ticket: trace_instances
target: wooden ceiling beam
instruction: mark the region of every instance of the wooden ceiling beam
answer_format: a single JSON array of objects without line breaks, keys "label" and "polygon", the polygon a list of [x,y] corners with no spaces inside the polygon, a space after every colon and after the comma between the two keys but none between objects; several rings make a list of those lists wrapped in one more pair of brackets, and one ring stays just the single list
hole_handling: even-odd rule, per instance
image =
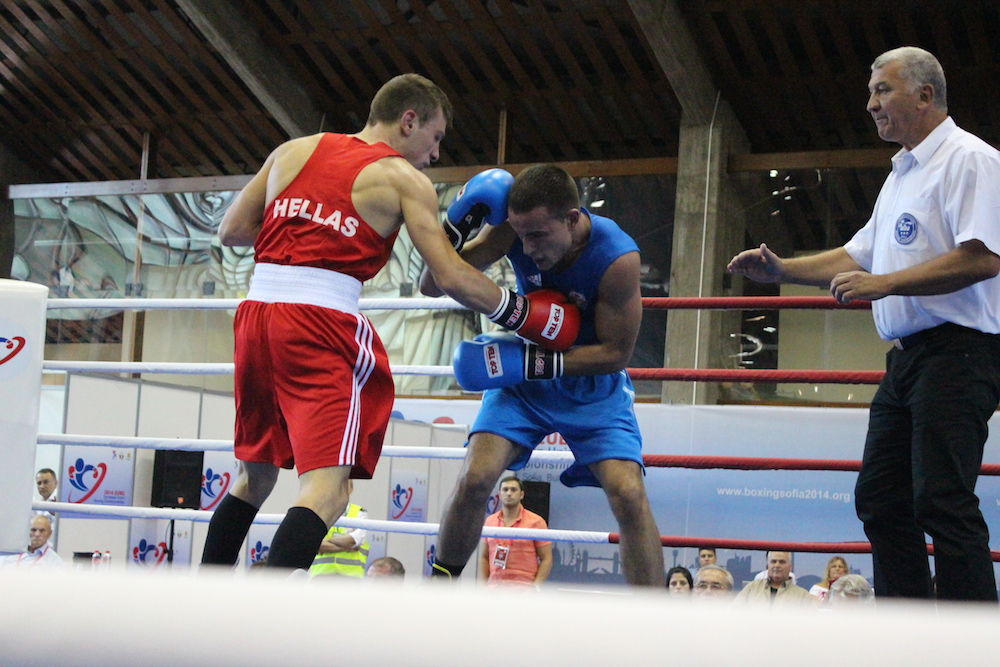
[{"label": "wooden ceiling beam", "polygon": [[[549,37],[549,44],[567,70],[577,90],[567,89],[557,102],[563,105],[577,107],[578,101],[583,101],[595,116],[595,124],[588,124],[585,115],[578,110],[585,124],[581,134],[569,138],[573,141],[586,143],[592,155],[601,155],[597,139],[601,133],[609,140],[621,145],[623,138],[614,119],[608,116],[601,101],[596,95],[588,96],[584,92],[596,87],[588,74],[584,73],[578,54],[585,56],[605,86],[612,85],[612,77],[598,50],[594,46],[576,13],[570,5],[562,9],[559,24],[553,20],[548,9],[538,0],[527,0],[534,16],[540,17],[539,25]],[[565,40],[567,36],[559,25],[567,22],[574,28],[568,35],[581,41],[577,46]]]},{"label": "wooden ceiling beam", "polygon": [[886,147],[887,148],[773,153],[736,154],[729,157],[728,169],[729,173],[751,171],[767,171],[773,169],[785,170],[817,168],[821,169],[882,168],[889,169],[891,157],[897,152],[898,147]]},{"label": "wooden ceiling beam", "polygon": [[303,82],[279,60],[269,55],[267,46],[240,6],[230,0],[174,0],[181,11],[186,15],[267,111],[271,114],[286,133],[293,138],[314,133],[319,126],[322,114],[316,101],[309,95]]},{"label": "wooden ceiling beam", "polygon": [[[126,29],[143,50],[149,52],[153,63],[163,72],[176,91],[172,96],[175,110],[195,109],[197,112],[192,123],[174,126],[178,132],[189,132],[201,143],[210,148],[211,162],[217,169],[254,159],[246,144],[251,139],[237,136],[229,124],[213,122],[217,109],[213,103],[216,91],[239,98],[244,94],[237,86],[228,86],[232,78],[226,76],[209,78],[209,72],[214,71],[211,55],[194,60],[204,52],[188,50],[165,30],[144,3],[136,3],[135,12],[150,32],[143,31],[112,5],[111,10],[119,20],[126,23]],[[174,28],[182,34],[188,29],[180,20],[180,16],[170,7],[162,7],[158,10],[165,19],[178,18]],[[189,37],[193,42],[198,37],[192,32]],[[154,4],[160,0],[151,0]]]},{"label": "wooden ceiling beam", "polygon": [[[573,159],[579,157],[572,141],[586,141],[592,151],[594,147],[587,131],[587,124],[571,100],[571,94],[578,91],[568,90],[536,43],[536,39],[530,37],[521,40],[518,44],[535,69],[541,75],[544,95],[539,98],[534,108],[548,118],[542,128],[546,141],[556,144],[563,155],[562,159]],[[495,0],[503,15],[495,20],[503,32],[504,27],[513,34],[530,35],[534,26],[544,19],[545,8],[537,4],[529,8],[530,12],[522,18],[510,0]],[[557,105],[561,114],[547,110],[551,106]]]},{"label": "wooden ceiling beam", "polygon": [[676,0],[629,0],[629,4],[660,66],[671,85],[682,108],[685,122],[694,125],[708,125],[712,118],[718,91],[700,55],[700,51],[676,4]]},{"label": "wooden ceiling beam", "polygon": [[[88,116],[87,125],[91,128],[98,126],[106,111],[104,107],[96,108],[81,91],[89,91],[92,87],[89,77],[76,66],[79,61],[69,62],[58,45],[53,43],[48,34],[37,26],[23,11],[20,7],[14,5],[9,9],[36,41],[47,53],[44,59],[45,87],[51,95],[53,85],[60,91],[69,91],[71,98],[67,103],[78,106]],[[92,144],[93,151],[100,155],[100,160],[105,164],[115,164],[121,151],[135,153],[135,147],[116,141],[109,145],[104,142],[90,142],[85,135],[80,139],[81,143]],[[14,32],[14,42],[28,54],[36,48],[26,38]],[[5,19],[0,18],[0,28],[9,35],[12,28]],[[36,11],[42,11],[41,17],[47,14],[41,6]],[[94,102],[100,105],[102,100],[98,99]]]},{"label": "wooden ceiling beam", "polygon": [[[543,128],[530,119],[520,122],[521,115],[527,116],[527,111],[521,101],[525,99],[536,99],[543,95],[512,49],[493,16],[486,9],[482,3],[469,3],[473,19],[470,23],[470,35],[478,29],[484,34],[505,68],[514,78],[502,95],[502,102],[508,110],[507,149],[507,157],[517,157],[521,144],[527,144],[538,147],[538,152],[542,160],[551,161],[554,157],[547,144],[549,137],[545,136]],[[549,123],[557,123],[557,119],[547,114],[544,119]]]},{"label": "wooden ceiling beam", "polygon": [[[80,5],[93,29],[101,31],[99,35],[108,41],[110,50],[106,62],[125,82],[132,78],[137,88],[135,95],[143,95],[153,104],[152,108],[167,122],[139,129],[156,134],[166,134],[170,128],[176,128],[176,139],[185,146],[187,158],[206,164],[213,164],[211,154],[218,154],[221,150],[210,137],[195,137],[190,135],[189,123],[180,124],[175,118],[191,113],[191,106],[198,106],[198,98],[181,100],[176,99],[174,92],[161,75],[165,73],[172,82],[177,81],[179,75],[171,64],[164,60],[155,44],[150,44],[144,35],[137,35],[130,30],[130,35],[140,47],[152,53],[153,59],[160,72],[154,71],[143,57],[125,58],[136,50],[109,20],[112,15],[117,23],[127,30],[134,24],[116,5],[102,12],[99,1]],[[139,92],[153,85],[154,81],[161,101],[148,91]],[[184,94],[188,84],[181,79],[179,93]],[[126,165],[131,174],[139,165]],[[134,70],[139,79],[135,80],[130,73]]]},{"label": "wooden ceiling beam", "polygon": [[[353,5],[368,26],[369,34],[374,36],[399,69],[398,74],[414,71],[423,73],[446,92],[455,110],[456,116],[463,118],[475,118],[475,114],[471,113],[463,100],[456,92],[449,79],[434,56],[428,49],[414,27],[408,24],[398,6],[386,7],[381,0],[371,0],[390,18],[390,25],[386,27],[365,0],[354,0]],[[441,148],[454,162],[475,162],[475,154],[462,142],[450,142]],[[495,141],[475,121],[462,128],[474,136],[478,135],[477,140],[481,145],[492,146]],[[412,52],[407,54],[400,47],[398,41],[405,44]]]},{"label": "wooden ceiling beam", "polygon": [[[809,78],[818,88],[824,97],[817,102],[822,105],[833,122],[832,127],[839,128],[836,133],[843,147],[851,149],[859,147],[856,135],[852,126],[852,119],[848,117],[848,112],[845,108],[844,96],[838,86],[825,54],[814,30],[811,15],[797,14],[792,24],[800,36],[808,54],[813,71]],[[824,127],[830,128],[831,123],[825,123]],[[830,147],[829,137],[825,147]],[[804,80],[802,86],[809,85]]]},{"label": "wooden ceiling beam", "polygon": [[795,126],[802,128],[807,128],[813,148],[822,150],[831,148],[823,129],[827,125],[820,118],[811,96],[808,92],[807,83],[801,72],[801,65],[792,53],[783,29],[773,12],[762,12],[759,17],[764,26],[766,36],[773,48],[783,73],[783,78],[788,82],[784,87],[788,89],[798,91],[795,108],[803,116],[796,119]]}]

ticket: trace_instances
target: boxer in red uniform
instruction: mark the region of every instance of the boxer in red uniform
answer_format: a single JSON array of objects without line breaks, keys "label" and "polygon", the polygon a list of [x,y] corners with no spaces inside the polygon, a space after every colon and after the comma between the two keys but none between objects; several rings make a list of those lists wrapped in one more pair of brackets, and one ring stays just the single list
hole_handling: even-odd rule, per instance
[{"label": "boxer in red uniform", "polygon": [[460,259],[438,221],[438,199],[432,183],[421,171],[438,158],[439,145],[451,121],[452,107],[443,91],[424,77],[406,73],[387,82],[374,97],[366,127],[355,135],[324,133],[292,140],[278,147],[229,207],[218,231],[224,245],[254,245],[257,265],[247,298],[238,308],[235,321],[236,456],[241,462],[237,480],[212,517],[201,563],[233,566],[256,512],[274,487],[279,468],[298,468],[301,492],[274,535],[267,566],[308,569],[328,528],[341,516],[348,503],[348,479],[372,477],[395,395],[386,354],[371,324],[358,310],[362,282],[374,276],[387,261],[402,223],[439,284],[449,296],[539,344],[561,349],[570,346],[577,333],[569,328],[551,336],[551,312],[575,307],[545,299],[529,299],[500,288]]}]

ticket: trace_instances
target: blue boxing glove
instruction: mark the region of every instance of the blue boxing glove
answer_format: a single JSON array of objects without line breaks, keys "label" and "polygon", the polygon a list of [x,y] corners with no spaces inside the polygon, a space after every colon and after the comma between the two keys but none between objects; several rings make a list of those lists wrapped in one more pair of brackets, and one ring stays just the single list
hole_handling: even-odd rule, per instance
[{"label": "blue boxing glove", "polygon": [[456,377],[463,389],[470,391],[481,391],[513,385],[528,380],[550,380],[561,376],[563,372],[563,353],[543,349],[533,343],[527,342],[508,332],[495,332],[476,336],[473,340],[461,342],[456,348],[453,358],[453,366]]},{"label": "blue boxing glove", "polygon": [[499,225],[507,219],[507,196],[514,179],[510,173],[500,167],[481,172],[469,180],[462,188],[447,209],[444,229],[457,253],[460,252],[468,238],[486,222],[491,225]]}]

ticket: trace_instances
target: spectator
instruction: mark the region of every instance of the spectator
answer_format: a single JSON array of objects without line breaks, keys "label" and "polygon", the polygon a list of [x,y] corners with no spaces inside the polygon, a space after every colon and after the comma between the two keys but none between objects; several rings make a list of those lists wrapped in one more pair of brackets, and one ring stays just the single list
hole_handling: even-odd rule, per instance
[{"label": "spectator", "polygon": [[[551,542],[489,537],[483,538],[479,568],[480,578],[486,582],[490,588],[502,587],[539,587],[548,577],[553,563]],[[500,510],[486,518],[484,526],[499,526],[546,529],[547,525],[543,518],[523,507],[522,502],[524,496],[523,485],[516,476],[507,476],[500,481]]]},{"label": "spectator", "polygon": [[396,558],[387,556],[376,559],[369,567],[367,573],[367,578],[371,579],[402,580],[405,575],[405,569],[402,563]]},{"label": "spectator", "polygon": [[[769,574],[768,568],[765,569],[757,573],[754,578],[756,580],[763,580],[768,578]],[[795,584],[797,583],[797,578],[794,572],[789,572],[789,578],[792,583]]]},{"label": "spectator", "polygon": [[58,496],[56,492],[57,484],[57,477],[55,472],[49,468],[42,468],[36,474],[36,487],[41,500],[44,501],[57,501]]},{"label": "spectator", "polygon": [[667,582],[667,587],[670,595],[687,596],[691,594],[693,583],[691,572],[688,569],[681,566],[677,566],[669,569],[666,576]]},{"label": "spectator", "polygon": [[854,574],[845,574],[839,578],[831,585],[828,599],[829,603],[839,606],[846,604],[871,604],[874,600],[874,592],[868,581],[860,575]]},{"label": "spectator", "polygon": [[767,604],[770,608],[787,604],[794,605],[800,603],[807,603],[817,601],[805,589],[794,584],[790,577],[792,565],[792,553],[783,551],[767,551],[768,566],[766,578],[756,579],[745,587],[736,597],[735,603],[745,603],[753,605]]},{"label": "spectator", "polygon": [[[42,501],[49,501],[53,502],[58,501],[57,484],[57,477],[55,471],[49,468],[42,468],[36,474],[36,486],[39,496]],[[36,515],[43,514],[51,519],[52,534],[54,536],[57,529],[57,519],[54,513],[42,510],[32,513]],[[54,539],[51,536],[49,540]]]},{"label": "spectator", "polygon": [[[365,577],[365,569],[369,548],[364,529],[350,529],[334,525],[330,527],[309,570],[309,576],[336,576],[359,578]],[[350,518],[367,519],[367,512],[360,506],[350,502],[343,516]],[[353,480],[348,480],[348,495],[354,494]]]},{"label": "spectator", "polygon": [[845,559],[839,556],[834,556],[828,562],[825,569],[824,576],[821,581],[810,588],[809,593],[821,601],[827,599],[831,584],[850,571]]},{"label": "spectator", "polygon": [[713,547],[700,547],[698,551],[698,567],[700,568],[717,563],[717,558],[716,549]]},{"label": "spectator", "polygon": [[29,533],[29,544],[26,550],[20,554],[9,555],[2,561],[3,567],[62,567],[64,562],[49,542],[52,532],[52,520],[47,514],[37,514],[32,517]]},{"label": "spectator", "polygon": [[692,594],[695,599],[706,600],[727,600],[733,598],[734,580],[732,574],[725,568],[716,564],[710,564],[699,568],[695,574]]}]

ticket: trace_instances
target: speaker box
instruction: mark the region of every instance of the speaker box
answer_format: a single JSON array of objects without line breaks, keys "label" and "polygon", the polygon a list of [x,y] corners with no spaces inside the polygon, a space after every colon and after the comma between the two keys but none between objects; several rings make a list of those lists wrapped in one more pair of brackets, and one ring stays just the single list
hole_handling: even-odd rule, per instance
[{"label": "speaker box", "polygon": [[204,452],[197,452],[166,450],[156,450],[155,455],[152,482],[151,507],[199,509],[202,479]]},{"label": "speaker box", "polygon": [[548,525],[549,519],[550,490],[551,486],[549,482],[527,481],[522,480],[525,494],[522,503],[525,508],[542,517]]}]

